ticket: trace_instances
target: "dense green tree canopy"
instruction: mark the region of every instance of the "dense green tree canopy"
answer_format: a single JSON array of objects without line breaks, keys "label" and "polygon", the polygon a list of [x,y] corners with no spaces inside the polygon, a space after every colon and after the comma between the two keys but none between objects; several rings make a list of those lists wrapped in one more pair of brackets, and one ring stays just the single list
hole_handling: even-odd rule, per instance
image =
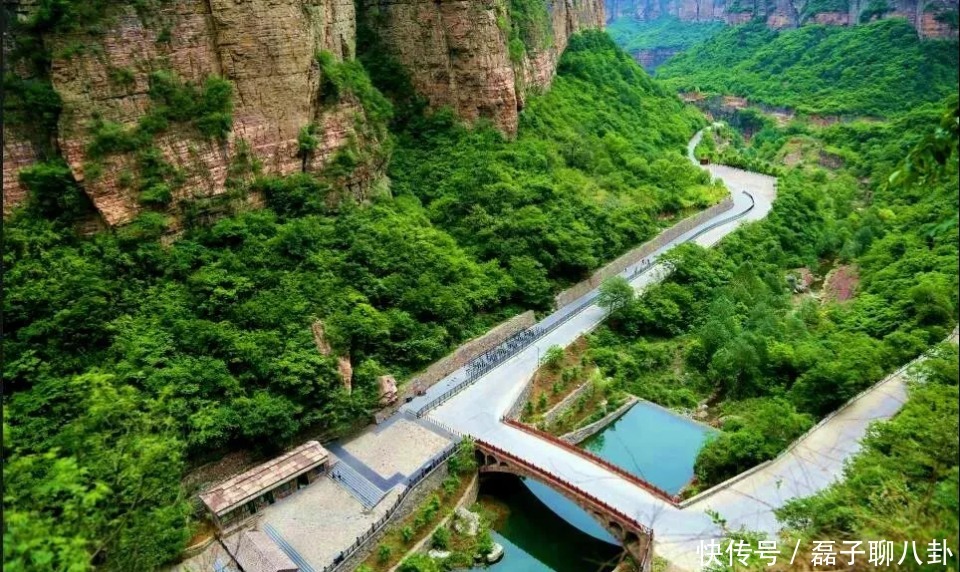
[{"label": "dense green tree canopy", "polygon": [[[383,193],[364,206],[336,200],[333,181],[351,166],[348,158],[334,160],[330,177],[257,178],[249,189],[265,197],[265,209],[242,211],[213,221],[192,220],[178,240],[162,240],[166,221],[162,209],[145,213],[128,226],[90,236],[78,235],[75,224],[92,208],[64,163],[54,158],[21,171],[21,181],[31,190],[29,203],[5,223],[4,283],[6,419],[4,563],[13,570],[149,570],[176,556],[189,536],[192,513],[179,482],[188,468],[242,447],[268,454],[308,435],[329,439],[365,422],[378,401],[377,376],[388,372],[403,378],[523,308],[547,309],[555,292],[689,212],[714,202],[724,192],[684,159],[684,144],[703,120],[656,84],[603,34],[590,33],[572,39],[551,92],[528,100],[517,140],[510,141],[488,125],[467,128],[446,111],[427,116],[413,112],[392,123],[396,149],[389,171],[394,196]],[[219,137],[228,105],[220,79],[196,89],[162,73],[153,79],[149,125],[170,121],[189,122]],[[349,90],[386,127],[393,111],[359,63],[337,64],[322,53],[317,57],[331,94]],[[104,125],[97,131],[102,152],[131,145],[149,155],[148,131]],[[338,375],[336,356],[349,356],[354,368],[350,393]],[[319,353],[310,326],[320,319],[334,355]],[[307,126],[299,138],[299,152],[309,155],[316,136]]]},{"label": "dense green tree canopy", "polygon": [[663,78],[666,85],[685,91],[698,91],[746,96],[754,102],[789,107],[810,114],[847,114],[893,116],[922,103],[936,101],[954,92],[958,81],[958,51],[956,40],[921,40],[912,26],[902,19],[892,18],[852,27],[809,25],[779,32],[769,29],[760,21],[727,29],[669,61],[658,69],[658,78]]}]

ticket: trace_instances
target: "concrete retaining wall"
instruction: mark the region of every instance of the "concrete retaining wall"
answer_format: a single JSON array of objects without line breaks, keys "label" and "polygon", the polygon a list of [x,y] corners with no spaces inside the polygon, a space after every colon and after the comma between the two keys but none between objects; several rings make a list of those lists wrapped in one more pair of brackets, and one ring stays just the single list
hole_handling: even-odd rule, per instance
[{"label": "concrete retaining wall", "polygon": [[621,406],[601,419],[584,427],[570,432],[561,436],[560,439],[571,444],[578,444],[600,431],[628,411],[639,399],[634,396],[629,396],[626,403]]},{"label": "concrete retaining wall", "polygon": [[524,407],[526,403],[531,397],[534,385],[534,380],[537,372],[530,376],[520,394],[506,414],[504,418],[515,420],[519,420]]},{"label": "concrete retaining wall", "polygon": [[580,396],[589,392],[592,386],[591,381],[588,380],[569,394],[548,411],[542,415],[542,420],[546,427],[551,424],[574,404]]},{"label": "concrete retaining wall", "polygon": [[409,493],[405,496],[393,513],[375,533],[364,541],[360,548],[333,570],[337,572],[343,572],[352,571],[367,559],[379,545],[380,540],[395,523],[401,522],[411,514],[425,501],[427,497],[440,487],[444,479],[449,476],[448,463],[446,461],[439,465],[427,476],[411,488]]},{"label": "concrete retaining wall", "polygon": [[424,371],[411,378],[404,391],[395,404],[385,408],[375,414],[375,422],[380,423],[398,410],[405,402],[406,398],[415,394],[416,388],[427,389],[439,381],[462,367],[475,358],[498,345],[514,334],[535,324],[536,320],[532,310],[528,310],[496,326],[484,334],[465,342],[448,355],[433,363]]},{"label": "concrete retaining wall", "polygon": [[665,230],[649,241],[627,252],[598,270],[589,278],[558,294],[555,298],[555,304],[558,309],[571,303],[596,288],[606,279],[621,273],[627,268],[645,258],[664,245],[709,219],[732,208],[734,204],[732,197],[728,196],[719,203],[681,221]]}]

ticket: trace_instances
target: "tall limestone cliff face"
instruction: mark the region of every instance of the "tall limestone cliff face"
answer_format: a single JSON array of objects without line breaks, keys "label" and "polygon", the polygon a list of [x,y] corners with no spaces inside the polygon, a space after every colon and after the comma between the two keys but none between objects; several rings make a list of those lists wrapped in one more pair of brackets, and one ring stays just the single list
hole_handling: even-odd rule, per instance
[{"label": "tall limestone cliff face", "polygon": [[[792,28],[809,23],[829,25],[849,25],[878,17],[904,17],[916,27],[921,37],[932,38],[957,37],[957,29],[950,26],[941,15],[958,9],[958,0],[886,0],[886,10],[872,12],[871,0],[839,0],[830,3],[828,8],[814,8],[809,0],[606,0],[606,12],[609,19],[628,16],[643,20],[650,20],[669,15],[685,21],[701,21],[722,20],[730,24],[739,24],[750,20],[755,16],[763,18],[769,27],[776,29]],[[874,9],[878,3],[872,2]]]},{"label": "tall limestone cliff face", "polygon": [[[91,32],[52,33],[41,38],[53,56],[48,76],[63,102],[54,145],[107,225],[127,224],[146,209],[165,211],[175,224],[182,223],[186,213],[216,207],[219,202],[258,201],[229,192],[255,171],[270,175],[321,171],[341,149],[361,150],[361,163],[338,180],[351,194],[363,196],[385,168],[386,154],[376,152],[385,134],[383,126],[373,126],[360,102],[349,94],[332,99],[324,91],[323,71],[315,55],[324,50],[340,61],[355,58],[357,19],[353,0],[168,0],[142,11],[129,6],[115,6]],[[550,41],[511,54],[508,0],[362,0],[370,25],[388,54],[407,69],[416,90],[435,108],[450,106],[468,121],[487,117],[508,134],[516,132],[519,112],[528,93],[548,87],[569,37],[582,28],[603,28],[605,11],[601,0],[546,0]],[[170,123],[149,136],[148,150],[119,140],[144,131],[140,126],[157,108],[154,82],[159,72],[190,88],[199,97],[208,78],[227,79],[232,90],[232,120],[222,137],[212,137],[190,122]],[[4,141],[4,161],[15,168],[4,171],[5,214],[26,195],[15,173],[38,159],[35,147],[11,130]],[[169,174],[162,201],[144,198],[149,166]],[[308,126],[314,126],[315,146],[305,157],[297,136]],[[29,18],[36,5],[29,0],[6,0],[15,4],[20,18]]]},{"label": "tall limestone cliff face", "polygon": [[548,14],[550,14],[551,28],[550,39],[543,48],[535,48],[525,54],[518,66],[518,73],[523,79],[518,88],[519,107],[523,108],[523,99],[528,89],[532,91],[541,91],[548,88],[552,80],[560,58],[571,36],[582,29],[603,29],[605,21],[604,3],[599,0],[548,0]]},{"label": "tall limestone cliff face", "polygon": [[[90,148],[96,137],[95,124],[117,126],[131,132],[156,104],[150,94],[152,73],[163,72],[191,85],[202,86],[207,77],[223,77],[232,85],[232,121],[225,138],[210,138],[188,125],[171,124],[151,143],[176,175],[167,211],[175,218],[190,202],[224,195],[244,159],[267,175],[320,170],[337,151],[371,134],[363,126],[363,111],[358,102],[348,97],[332,103],[321,97],[321,71],[315,55],[322,50],[341,60],[355,56],[355,18],[353,0],[173,0],[146,14],[127,6],[108,16],[103,33],[60,35],[44,38],[53,56],[49,78],[63,101],[57,135],[59,151],[105,221],[112,226],[127,223],[144,209],[136,184],[143,168],[142,150],[123,149],[96,157]],[[315,124],[318,143],[306,161],[298,151],[298,132],[309,124]],[[5,172],[4,195],[16,199],[16,180],[8,181]],[[5,140],[4,156],[22,154],[15,141],[8,147]],[[365,176],[375,176],[377,167],[362,170]],[[365,140],[364,145],[377,145],[377,141]]]},{"label": "tall limestone cliff face", "polygon": [[547,88],[551,82],[559,59],[571,35],[584,28],[603,29],[604,11],[602,0],[547,0],[551,41],[540,49],[529,49],[521,56],[511,58],[509,11],[504,0],[363,0],[363,16],[386,52],[406,69],[417,92],[426,98],[431,108],[450,107],[468,121],[484,118],[489,119],[507,134],[514,134],[517,128],[518,114],[528,91]]}]

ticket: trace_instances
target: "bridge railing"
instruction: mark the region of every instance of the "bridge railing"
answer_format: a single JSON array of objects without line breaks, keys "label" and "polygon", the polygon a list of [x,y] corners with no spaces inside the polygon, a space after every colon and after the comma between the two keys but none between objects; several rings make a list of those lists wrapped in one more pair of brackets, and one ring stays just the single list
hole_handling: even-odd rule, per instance
[{"label": "bridge railing", "polygon": [[590,452],[539,429],[508,418],[501,418],[502,422],[513,427],[548,441],[553,444],[613,472],[657,497],[677,507],[681,499],[677,495],[672,495],[661,488]]},{"label": "bridge railing", "polygon": [[575,485],[564,480],[559,476],[529,461],[523,459],[498,447],[480,439],[475,439],[474,443],[481,452],[487,451],[507,460],[526,469],[553,486],[567,490],[575,495],[583,498],[613,515],[616,519],[621,520],[650,538],[652,545],[653,533],[652,529],[588,492]]}]

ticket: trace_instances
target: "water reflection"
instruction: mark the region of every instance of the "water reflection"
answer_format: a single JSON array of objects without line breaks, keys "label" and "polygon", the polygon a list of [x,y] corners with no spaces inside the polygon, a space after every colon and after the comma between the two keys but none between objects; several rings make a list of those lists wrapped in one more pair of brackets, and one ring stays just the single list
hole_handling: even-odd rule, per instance
[{"label": "water reflection", "polygon": [[[507,514],[495,526],[494,540],[504,546],[505,552],[503,560],[488,569],[496,572],[607,572],[612,570],[622,550],[617,545],[601,539],[614,540],[593,519],[575,504],[542,484],[530,479],[523,480],[510,475],[485,475],[481,485],[480,503],[507,509]],[[472,570],[484,570],[478,567]]]},{"label": "water reflection", "polygon": [[583,444],[585,448],[606,460],[663,489],[671,494],[677,494],[693,477],[695,460],[702,445],[715,430],[682,417],[651,403],[639,402],[620,418]]}]

